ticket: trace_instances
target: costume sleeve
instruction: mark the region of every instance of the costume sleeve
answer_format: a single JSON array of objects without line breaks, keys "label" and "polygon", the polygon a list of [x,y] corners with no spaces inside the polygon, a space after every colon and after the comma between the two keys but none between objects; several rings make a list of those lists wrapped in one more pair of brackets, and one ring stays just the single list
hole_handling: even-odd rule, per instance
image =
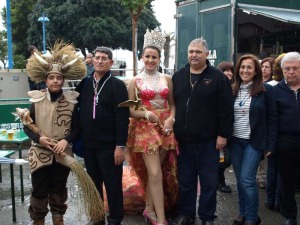
[{"label": "costume sleeve", "polygon": [[231,86],[229,80],[222,74],[221,78],[219,80],[219,85],[218,90],[219,88],[218,95],[217,110],[218,124],[218,128],[217,135],[222,137],[227,138],[232,134],[233,124],[232,122],[233,118],[233,98]]},{"label": "costume sleeve", "polygon": [[79,137],[80,131],[79,118],[79,114],[77,105],[75,105],[74,108],[72,115],[71,130],[70,134],[64,138],[68,143],[70,143],[74,141]]},{"label": "costume sleeve", "polygon": [[[41,136],[38,134],[34,132],[26,126],[25,125],[23,129],[25,133],[31,140],[32,140],[36,143],[39,143],[39,140]],[[33,103],[30,108],[30,116],[32,119],[34,124],[35,122],[35,107]]]},{"label": "costume sleeve", "polygon": [[115,84],[114,91],[115,115],[116,139],[116,145],[119,146],[126,146],[126,143],[128,135],[129,115],[129,108],[127,107],[117,107],[120,103],[128,100],[128,94],[127,89],[123,81],[118,80]]}]

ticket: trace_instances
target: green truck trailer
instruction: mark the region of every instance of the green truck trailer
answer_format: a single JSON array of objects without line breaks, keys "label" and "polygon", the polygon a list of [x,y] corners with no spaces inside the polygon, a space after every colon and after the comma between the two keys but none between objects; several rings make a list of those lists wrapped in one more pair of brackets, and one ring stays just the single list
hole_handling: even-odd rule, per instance
[{"label": "green truck trailer", "polygon": [[185,65],[187,61],[187,48],[190,41],[198,37],[202,37],[207,40],[210,51],[209,56],[210,61],[214,66],[223,61],[228,61],[235,62],[239,56],[248,53],[254,54],[261,58],[268,56],[275,57],[283,52],[294,51],[300,51],[300,0],[177,0],[175,2],[177,7],[175,16],[176,20],[176,65],[177,69]]}]

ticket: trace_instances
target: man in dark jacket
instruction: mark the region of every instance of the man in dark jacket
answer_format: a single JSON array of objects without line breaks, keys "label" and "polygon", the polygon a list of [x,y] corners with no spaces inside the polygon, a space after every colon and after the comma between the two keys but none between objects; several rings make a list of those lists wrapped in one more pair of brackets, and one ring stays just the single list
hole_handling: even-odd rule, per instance
[{"label": "man in dark jacket", "polygon": [[299,167],[300,159],[300,54],[297,52],[289,52],[282,58],[281,65],[284,77],[278,85],[274,87],[277,108],[278,114],[279,130],[277,142],[278,162],[278,167],[281,181],[280,184],[280,212],[286,219],[284,225],[297,225],[297,206],[295,198],[295,183],[297,168]]},{"label": "man in dark jacket", "polygon": [[[95,49],[93,62],[95,71],[91,76],[84,78],[77,88],[80,93],[80,119],[81,135],[83,139],[84,153],[84,159],[88,174],[91,176],[101,196],[103,197],[103,192],[102,185],[105,185],[107,195],[109,210],[108,225],[120,225],[123,217],[122,167],[122,164],[125,159],[125,154],[124,150],[126,143],[128,134],[129,112],[129,108],[118,108],[118,104],[128,100],[127,90],[124,82],[112,76],[110,69],[113,64],[112,53],[110,49],[106,47],[99,47]],[[105,224],[105,221],[93,221],[93,224]]]},{"label": "man in dark jacket", "polygon": [[188,48],[188,58],[189,64],[175,73],[173,77],[174,91],[174,96],[176,108],[176,114],[174,127],[174,131],[179,144],[178,168],[179,194],[178,210],[179,216],[172,223],[172,225],[192,225],[195,221],[198,176],[201,184],[201,193],[199,201],[198,215],[204,225],[208,225],[214,224],[216,205],[216,191],[218,183],[219,154],[219,150],[223,150],[227,143],[227,139],[230,135],[232,130],[233,104],[233,100],[232,93],[229,81],[221,71],[211,66],[207,60],[208,52],[208,47],[205,40],[199,38],[192,41]]}]

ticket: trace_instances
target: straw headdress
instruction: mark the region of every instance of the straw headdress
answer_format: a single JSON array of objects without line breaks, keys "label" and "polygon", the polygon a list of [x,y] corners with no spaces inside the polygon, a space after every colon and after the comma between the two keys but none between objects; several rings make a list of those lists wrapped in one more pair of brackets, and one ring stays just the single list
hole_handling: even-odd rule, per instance
[{"label": "straw headdress", "polygon": [[73,80],[81,79],[82,77],[86,75],[86,67],[82,59],[79,59],[77,55],[74,47],[72,44],[68,44],[61,41],[56,41],[54,45],[50,50],[50,55],[44,55],[35,52],[28,60],[26,67],[28,75],[32,81],[37,83],[45,81],[47,77],[50,73],[57,73],[63,75],[64,79]]}]

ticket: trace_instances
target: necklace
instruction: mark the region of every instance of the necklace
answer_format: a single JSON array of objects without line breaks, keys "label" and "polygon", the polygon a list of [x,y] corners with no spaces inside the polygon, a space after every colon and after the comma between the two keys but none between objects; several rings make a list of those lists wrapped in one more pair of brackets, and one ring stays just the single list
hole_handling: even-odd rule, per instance
[{"label": "necklace", "polygon": [[[249,91],[249,87],[252,85],[253,81],[250,82],[246,84],[241,83],[240,85],[239,98],[240,102],[237,104],[241,107],[245,105],[246,101],[250,98]],[[242,91],[246,93],[245,94],[242,99]]]},{"label": "necklace", "polygon": [[241,90],[239,93],[240,97],[239,95],[240,99],[240,102],[237,104],[241,107],[244,106],[246,102],[250,97],[249,93],[247,91],[246,93],[243,97],[242,99],[241,92]]},{"label": "necklace", "polygon": [[198,78],[193,84],[192,79],[192,74],[190,71],[190,85],[192,89],[193,89],[193,88],[198,81]]},{"label": "necklace", "polygon": [[94,94],[93,109],[93,119],[95,119],[96,115],[96,107],[98,103],[99,95],[103,88],[106,82],[110,79],[111,75],[111,73],[108,78],[104,81],[98,92],[97,93],[98,87],[100,80],[97,81],[95,78],[93,81]]},{"label": "necklace", "polygon": [[154,72],[156,73],[150,74],[145,71],[144,70],[143,77],[144,83],[146,84],[146,88],[147,88],[147,84],[148,85],[150,89],[155,90],[153,91],[158,92],[159,88],[159,84],[160,76],[158,71]]}]

